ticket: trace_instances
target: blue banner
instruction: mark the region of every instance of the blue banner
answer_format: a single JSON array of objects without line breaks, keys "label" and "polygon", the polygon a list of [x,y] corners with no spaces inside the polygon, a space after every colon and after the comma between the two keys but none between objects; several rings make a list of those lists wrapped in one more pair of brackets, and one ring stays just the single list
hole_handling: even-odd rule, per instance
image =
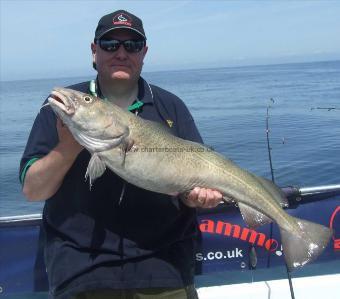
[{"label": "blue banner", "polygon": [[[276,224],[269,224],[254,230],[249,229],[245,224],[237,208],[233,207],[222,207],[212,210],[206,210],[200,213],[198,218],[201,237],[196,255],[197,274],[207,274],[219,271],[224,271],[240,270],[272,268],[284,265],[284,260],[279,231]],[[1,224],[0,231],[1,252],[0,257],[0,278],[2,294],[45,291],[48,289],[47,279],[43,257],[42,243],[38,221],[26,221],[20,224]],[[329,245],[314,263],[321,263],[340,259],[340,194],[329,198],[301,204],[286,210],[290,214],[296,217],[312,221],[332,228],[335,233]]]},{"label": "blue banner", "polygon": [[[215,214],[207,214],[199,215],[199,225],[201,233],[201,245],[199,250],[196,255],[197,271],[198,275],[216,271],[224,271],[241,269],[262,268],[281,266],[285,265],[282,249],[279,228],[275,223],[262,226],[255,230],[249,229],[244,222],[237,208],[226,208],[225,210]],[[340,196],[319,201],[314,201],[300,205],[293,209],[287,209],[286,212],[293,216],[318,223],[330,227],[334,230],[334,235],[327,247],[314,263],[320,263],[335,259],[340,259]]]}]

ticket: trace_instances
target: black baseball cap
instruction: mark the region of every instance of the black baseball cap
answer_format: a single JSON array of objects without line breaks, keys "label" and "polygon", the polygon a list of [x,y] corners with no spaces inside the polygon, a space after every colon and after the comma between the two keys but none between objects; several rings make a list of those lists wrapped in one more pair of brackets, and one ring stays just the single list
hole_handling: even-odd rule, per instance
[{"label": "black baseball cap", "polygon": [[124,10],[120,10],[113,12],[104,16],[99,20],[95,33],[95,41],[98,40],[107,33],[112,30],[117,29],[129,29],[137,33],[146,41],[146,38],[143,26],[142,20],[136,16]]}]

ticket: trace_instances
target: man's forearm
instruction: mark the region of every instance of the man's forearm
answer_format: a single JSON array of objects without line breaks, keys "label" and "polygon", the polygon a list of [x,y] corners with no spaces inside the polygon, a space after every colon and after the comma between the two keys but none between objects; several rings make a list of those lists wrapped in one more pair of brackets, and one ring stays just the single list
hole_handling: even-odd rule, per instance
[{"label": "man's forearm", "polygon": [[52,150],[49,154],[35,162],[28,170],[24,181],[23,190],[24,195],[30,200],[33,201],[46,200],[56,193],[62,183],[65,176],[75,160],[79,152],[77,151],[71,151],[62,145],[59,145]]}]

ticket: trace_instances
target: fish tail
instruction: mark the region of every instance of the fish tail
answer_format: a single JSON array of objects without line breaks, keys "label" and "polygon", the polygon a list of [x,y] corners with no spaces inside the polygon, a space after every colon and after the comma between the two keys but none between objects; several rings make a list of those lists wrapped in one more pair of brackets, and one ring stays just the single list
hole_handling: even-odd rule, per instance
[{"label": "fish tail", "polygon": [[333,233],[331,229],[325,226],[308,221],[297,218],[292,217],[293,220],[295,220],[298,228],[298,233],[292,234],[293,233],[282,228],[280,228],[283,251],[288,269],[291,270],[301,267],[307,263],[312,261],[316,259],[322,252],[326,247]]}]

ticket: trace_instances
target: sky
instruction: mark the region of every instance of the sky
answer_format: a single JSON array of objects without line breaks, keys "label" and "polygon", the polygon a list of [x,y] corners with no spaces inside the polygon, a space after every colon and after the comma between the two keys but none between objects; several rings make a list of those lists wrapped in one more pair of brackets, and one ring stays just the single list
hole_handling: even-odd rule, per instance
[{"label": "sky", "polygon": [[149,49],[144,62],[144,71],[190,69],[298,62],[340,60],[340,0],[329,1],[325,0],[314,1],[308,0],[292,1],[288,0],[246,1],[211,0],[201,1],[155,1],[117,1],[101,0],[93,1],[81,0],[55,1],[49,0],[32,1],[0,0],[1,5],[0,42],[0,81],[46,78],[85,76],[95,74],[92,68],[90,45],[93,39],[96,26],[101,16],[119,9],[125,9],[138,16],[143,20]]}]

